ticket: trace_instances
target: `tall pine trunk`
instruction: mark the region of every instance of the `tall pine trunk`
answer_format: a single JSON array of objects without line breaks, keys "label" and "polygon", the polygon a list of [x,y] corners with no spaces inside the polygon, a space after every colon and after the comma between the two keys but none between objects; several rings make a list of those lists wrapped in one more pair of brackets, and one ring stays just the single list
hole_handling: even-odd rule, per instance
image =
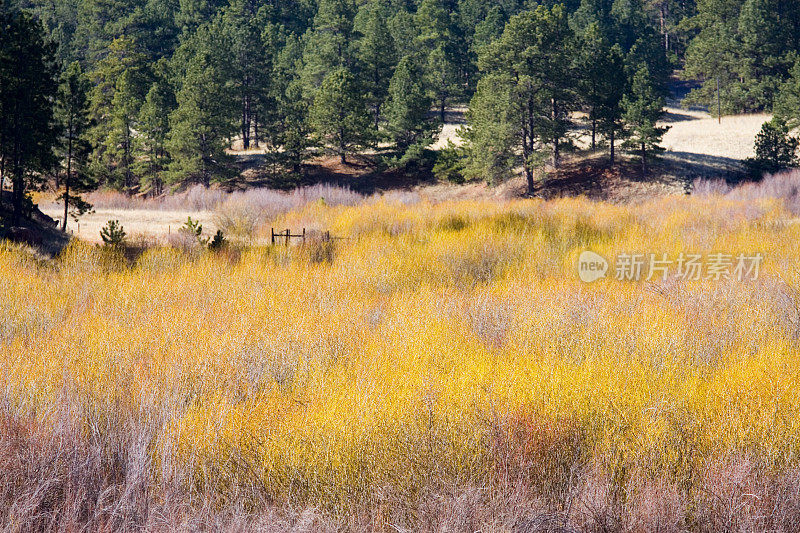
[{"label": "tall pine trunk", "polygon": [[647,175],[647,170],[646,149],[646,145],[643,141],[641,144],[642,172],[643,176]]},{"label": "tall pine trunk", "polygon": [[[375,130],[378,131],[380,122],[381,110],[381,102],[380,98],[375,98],[375,111],[374,122]],[[381,78],[380,73],[376,67],[373,73],[373,87],[379,87],[381,83]]]},{"label": "tall pine trunk", "polygon": [[613,128],[613,126],[610,131],[610,162],[612,166],[615,164],[615,132]]},{"label": "tall pine trunk", "polygon": [[132,138],[132,134],[130,126],[130,122],[126,122],[125,127],[125,131],[123,153],[123,158],[125,169],[124,185],[128,193],[130,193],[133,186],[133,174],[131,169],[132,161],[132,148],[131,144]]},{"label": "tall pine trunk", "polygon": [[249,149],[250,145],[250,124],[249,101],[249,96],[244,96],[242,100],[242,120],[241,125],[242,141],[243,149],[245,150]]},{"label": "tall pine trunk", "polygon": [[[560,140],[558,136],[554,134],[553,142],[552,163],[553,168],[555,169],[559,168],[560,153],[559,140]],[[554,124],[557,120],[558,114],[558,106],[557,102],[555,98],[551,99],[552,107],[552,118]]]},{"label": "tall pine trunk", "polygon": [[24,180],[15,175],[12,179],[12,199],[13,207],[12,226],[18,226],[22,218],[23,182]]},{"label": "tall pine trunk", "polygon": [[345,165],[347,163],[346,158],[345,134],[344,130],[340,128],[339,135],[339,144],[340,160],[341,164]]},{"label": "tall pine trunk", "polygon": [[527,162],[524,166],[524,170],[526,177],[527,186],[529,195],[534,195],[534,178],[533,171]]},{"label": "tall pine trunk", "polygon": [[24,192],[24,180],[21,162],[21,148],[18,140],[14,140],[14,145],[12,165],[12,203],[13,207],[12,224],[17,227],[22,219],[23,200]]},{"label": "tall pine trunk", "polygon": [[62,231],[66,231],[67,225],[69,202],[69,197],[71,177],[72,155],[72,147],[73,143],[72,134],[70,131],[68,146],[67,159],[67,172],[65,180],[64,207],[64,218],[62,227]]},{"label": "tall pine trunk", "polygon": [[210,178],[207,165],[207,156],[208,152],[207,147],[206,138],[205,134],[201,134],[201,148],[202,152],[201,161],[201,174],[204,186],[208,189],[210,186]]},{"label": "tall pine trunk", "polygon": [[532,153],[532,146],[528,144],[529,135],[527,132],[523,132],[523,166],[526,178],[527,186],[529,195],[533,195],[534,191],[534,177],[533,170],[531,167],[530,161]]},{"label": "tall pine trunk", "polygon": [[260,144],[259,135],[259,131],[258,112],[252,114],[253,134],[253,141],[255,148],[259,148],[259,142]]}]

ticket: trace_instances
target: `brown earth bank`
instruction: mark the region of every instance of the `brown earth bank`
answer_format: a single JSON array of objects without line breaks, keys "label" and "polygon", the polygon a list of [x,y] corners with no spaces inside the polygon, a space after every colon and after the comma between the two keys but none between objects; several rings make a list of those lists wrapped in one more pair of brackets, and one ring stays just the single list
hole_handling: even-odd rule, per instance
[{"label": "brown earth bank", "polygon": [[33,252],[44,257],[52,257],[58,254],[69,242],[69,236],[58,229],[58,221],[40,210],[36,205],[32,210],[15,225],[12,221],[12,209],[10,204],[3,199],[0,203],[0,241],[5,240],[12,243],[30,248]]}]

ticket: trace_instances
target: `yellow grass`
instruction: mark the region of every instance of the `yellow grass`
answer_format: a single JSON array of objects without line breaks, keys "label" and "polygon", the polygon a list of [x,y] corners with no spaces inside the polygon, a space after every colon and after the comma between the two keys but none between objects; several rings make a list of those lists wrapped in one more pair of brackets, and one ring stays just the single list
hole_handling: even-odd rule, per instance
[{"label": "yellow grass", "polygon": [[[717,197],[671,197],[635,206],[615,206],[583,200],[425,203],[408,206],[383,201],[352,207],[311,204],[287,214],[277,225],[288,228],[309,221],[349,240],[193,256],[166,248],[150,249],[131,266],[107,250],[75,242],[53,263],[37,264],[12,247],[0,250],[0,387],[5,410],[47,432],[65,412],[92,439],[146,425],[147,477],[155,486],[177,477],[190,493],[214,494],[219,506],[231,501],[315,506],[335,515],[366,507],[396,507],[441,487],[476,486],[492,493],[519,481],[543,499],[563,497],[577,472],[597,471],[622,489],[635,476],[661,480],[690,495],[700,490],[706,466],[745,456],[764,472],[787,472],[800,454],[799,275],[800,225],[779,223],[786,216],[776,200],[749,205]],[[587,248],[611,258],[618,253],[764,253],[765,260],[759,280],[626,282],[607,279],[588,285],[577,279],[576,257]]]}]

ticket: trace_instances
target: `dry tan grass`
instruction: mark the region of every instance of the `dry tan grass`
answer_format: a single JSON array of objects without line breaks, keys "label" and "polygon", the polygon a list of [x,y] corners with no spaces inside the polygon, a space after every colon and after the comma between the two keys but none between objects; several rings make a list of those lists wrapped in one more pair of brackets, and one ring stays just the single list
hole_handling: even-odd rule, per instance
[{"label": "dry tan grass", "polygon": [[[771,114],[753,114],[726,116],[719,122],[707,112],[669,107],[662,125],[670,126],[670,130],[665,134],[662,145],[668,151],[742,160],[753,155],[753,145],[755,137],[764,122],[770,120]],[[448,115],[448,121],[444,126],[433,148],[439,149],[447,145],[449,140],[458,145],[462,143],[458,135],[458,129],[464,125],[463,118],[464,108],[455,108]],[[576,142],[579,147],[588,148],[590,139],[588,132],[578,135]]]},{"label": "dry tan grass", "polygon": [[[204,235],[212,235],[216,230],[213,212],[205,211],[183,210],[121,209],[100,208],[91,214],[83,215],[77,223],[73,220],[68,221],[68,230],[72,235],[85,241],[97,243],[102,242],[100,236],[100,230],[110,220],[118,220],[129,236],[144,235],[164,240],[170,233],[175,233],[187,220],[191,216],[193,220],[198,220],[203,226]],[[44,213],[54,218],[63,220],[63,214],[60,209],[53,206],[45,206],[41,208]]]},{"label": "dry tan grass", "polygon": [[720,122],[706,112],[673,108],[669,108],[664,125],[670,126],[670,130],[665,134],[662,145],[670,152],[684,152],[694,154],[741,160],[754,155],[754,140],[763,123],[772,119],[770,114],[753,114],[724,116]]},{"label": "dry tan grass", "polygon": [[[70,220],[68,230],[78,238],[91,242],[100,242],[99,230],[110,220],[119,220],[129,235],[147,235],[163,242],[186,222],[189,216],[203,224],[204,235],[211,236],[218,229],[231,236],[247,241],[266,223],[290,211],[311,203],[323,203],[327,205],[353,205],[366,201],[365,197],[346,188],[321,184],[286,192],[262,188],[250,189],[245,191],[227,192],[218,188],[193,187],[178,194],[153,198],[132,197],[113,191],[99,191],[86,196],[95,207],[95,212],[82,216],[79,223]],[[54,202],[54,194],[40,194],[37,200],[42,211],[57,220],[63,220],[63,207]]]}]

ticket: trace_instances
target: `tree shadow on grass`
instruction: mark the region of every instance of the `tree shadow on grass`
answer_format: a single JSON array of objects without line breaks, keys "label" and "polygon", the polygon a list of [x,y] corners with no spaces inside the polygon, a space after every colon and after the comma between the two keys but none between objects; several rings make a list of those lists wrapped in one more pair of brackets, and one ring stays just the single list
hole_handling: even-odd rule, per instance
[{"label": "tree shadow on grass", "polygon": [[698,117],[691,115],[671,110],[664,112],[659,122],[666,124],[670,124],[674,123],[700,120]]},{"label": "tree shadow on grass", "polygon": [[647,172],[643,173],[640,159],[632,155],[622,154],[612,167],[606,154],[580,155],[567,162],[557,171],[550,171],[538,185],[535,194],[543,198],[551,198],[573,196],[583,196],[596,200],[617,202],[650,197],[661,194],[678,194],[691,192],[692,183],[699,178],[720,178],[730,182],[739,181],[745,174],[744,167],[740,161],[730,158],[683,152],[667,152],[648,162]]},{"label": "tree shadow on grass", "polygon": [[387,168],[381,161],[381,156],[389,153],[361,154],[348,156],[346,163],[342,163],[337,156],[319,156],[304,164],[297,170],[288,169],[268,154],[249,155],[241,158],[238,162],[242,170],[239,176],[227,184],[228,188],[233,190],[260,187],[282,190],[290,190],[298,187],[328,184],[347,188],[366,195],[392,190],[409,190],[421,185],[437,183],[432,173],[433,155],[429,154],[419,163],[403,168]]},{"label": "tree shadow on grass", "polygon": [[729,181],[737,181],[747,174],[743,162],[733,158],[681,151],[670,151],[662,154],[661,159],[664,170],[692,181],[697,178],[720,178]]}]

